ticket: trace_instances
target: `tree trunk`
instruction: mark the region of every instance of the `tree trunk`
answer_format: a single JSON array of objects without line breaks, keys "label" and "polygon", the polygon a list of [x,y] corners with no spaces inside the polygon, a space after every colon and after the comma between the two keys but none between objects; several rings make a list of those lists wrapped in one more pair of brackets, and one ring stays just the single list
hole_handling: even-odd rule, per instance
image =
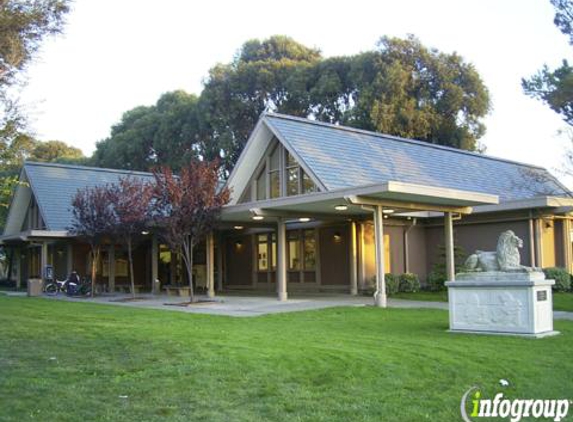
[{"label": "tree trunk", "polygon": [[91,279],[91,297],[93,298],[95,294],[95,287],[97,268],[97,264],[99,260],[99,251],[100,249],[99,244],[98,246],[92,247],[92,258]]},{"label": "tree trunk", "polygon": [[14,254],[14,247],[11,247],[10,250],[10,254],[8,260],[8,264],[6,276],[8,282],[11,282],[11,278],[13,266]]},{"label": "tree trunk", "polygon": [[135,293],[134,274],[133,269],[132,248],[132,243],[131,236],[128,236],[127,239],[128,252],[129,268],[131,287],[131,289],[132,297],[135,298]]},{"label": "tree trunk", "polygon": [[193,277],[192,273],[193,267],[193,242],[183,242],[183,252],[182,256],[183,256],[188,276],[190,292],[190,302],[194,302],[193,281]]}]

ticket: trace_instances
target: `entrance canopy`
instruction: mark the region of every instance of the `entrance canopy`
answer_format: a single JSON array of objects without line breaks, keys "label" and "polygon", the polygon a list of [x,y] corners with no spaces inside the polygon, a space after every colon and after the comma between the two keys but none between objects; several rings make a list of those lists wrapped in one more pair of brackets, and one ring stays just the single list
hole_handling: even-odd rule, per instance
[{"label": "entrance canopy", "polygon": [[278,198],[227,206],[222,209],[221,221],[229,223],[250,222],[254,220],[263,220],[268,217],[297,218],[331,218],[342,217],[346,218],[372,215],[372,211],[364,206],[381,206],[396,213],[404,213],[422,211],[450,212],[454,213],[467,214],[471,213],[473,206],[499,204],[498,196],[477,192],[406,183],[393,181],[356,188],[349,188],[332,191]]}]

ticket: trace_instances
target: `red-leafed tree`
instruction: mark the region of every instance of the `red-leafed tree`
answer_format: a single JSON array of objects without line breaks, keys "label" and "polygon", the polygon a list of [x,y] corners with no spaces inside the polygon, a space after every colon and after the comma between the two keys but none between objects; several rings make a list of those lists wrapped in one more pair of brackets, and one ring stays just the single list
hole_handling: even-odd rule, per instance
[{"label": "red-leafed tree", "polygon": [[132,297],[135,297],[135,286],[132,255],[134,242],[141,237],[141,232],[146,228],[149,218],[151,191],[151,185],[138,178],[126,177],[120,179],[118,183],[107,186],[107,190],[112,207],[113,217],[111,224],[112,235],[126,245],[128,254],[130,280]]},{"label": "red-leafed tree", "polygon": [[193,266],[193,249],[213,229],[220,214],[221,208],[229,201],[230,193],[227,188],[218,189],[219,180],[217,171],[219,163],[212,162],[193,161],[187,166],[183,168],[178,176],[174,175],[170,168],[164,168],[154,171],[155,182],[153,186],[152,203],[154,218],[160,230],[161,236],[172,251],[181,255],[185,264],[189,282],[190,294],[190,302],[194,301],[192,270]]},{"label": "red-leafed tree", "polygon": [[84,239],[90,245],[92,262],[91,265],[91,295],[94,295],[97,272],[97,265],[100,257],[101,245],[105,237],[110,235],[111,231],[111,223],[114,218],[113,209],[106,185],[105,186],[89,187],[78,190],[72,201],[72,224],[69,229],[70,233]]}]

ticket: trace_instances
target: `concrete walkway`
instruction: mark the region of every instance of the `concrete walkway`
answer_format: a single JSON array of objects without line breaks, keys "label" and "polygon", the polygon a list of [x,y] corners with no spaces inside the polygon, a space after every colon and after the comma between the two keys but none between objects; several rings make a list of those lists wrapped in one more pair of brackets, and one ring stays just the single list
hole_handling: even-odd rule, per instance
[{"label": "concrete walkway", "polygon": [[[291,295],[287,301],[279,302],[274,295],[270,295],[230,293],[220,295],[211,300],[204,296],[198,295],[199,303],[187,306],[180,306],[188,298],[162,295],[138,294],[136,300],[130,300],[131,296],[127,294],[99,295],[94,298],[84,297],[70,297],[60,294],[52,296],[44,295],[43,297],[50,300],[57,300],[106,304],[129,307],[166,310],[190,313],[245,317],[279,313],[301,311],[343,306],[360,307],[373,305],[373,299],[368,296],[352,296],[344,294],[315,294]],[[398,299],[388,299],[388,306],[398,308],[418,308],[447,309],[447,303],[438,302],[413,301]],[[10,296],[26,296],[26,292],[2,292]]]},{"label": "concrete walkway", "polygon": [[[298,296],[294,294],[285,302],[278,302],[273,294],[268,296],[233,293],[218,296],[212,301],[203,296],[198,297],[201,302],[187,306],[180,306],[187,298],[161,295],[142,294],[138,295],[136,300],[130,300],[130,295],[126,294],[104,295],[91,298],[68,297],[64,295],[48,296],[43,296],[50,300],[61,300],[73,302],[84,302],[106,304],[128,307],[154,309],[191,313],[243,317],[251,317],[277,313],[301,311],[343,306],[360,307],[373,305],[373,298],[366,296],[351,296],[343,294],[306,294]],[[448,310],[448,304],[444,302],[416,301],[389,298],[388,306],[392,308],[426,308]],[[573,320],[573,312],[554,311],[554,320]],[[25,292],[4,292],[7,296],[26,296]]]}]

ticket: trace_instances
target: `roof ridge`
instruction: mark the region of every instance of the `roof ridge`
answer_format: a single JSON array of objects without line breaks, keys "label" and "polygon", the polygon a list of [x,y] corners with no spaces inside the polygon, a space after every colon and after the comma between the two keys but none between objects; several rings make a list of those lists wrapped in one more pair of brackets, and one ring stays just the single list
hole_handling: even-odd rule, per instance
[{"label": "roof ridge", "polygon": [[318,121],[307,118],[300,117],[271,112],[264,112],[265,117],[275,117],[287,120],[291,120],[313,125],[322,126],[332,129],[345,131],[364,134],[379,138],[383,138],[440,150],[448,151],[460,154],[478,157],[495,161],[503,162],[524,167],[533,168],[541,170],[548,171],[546,168],[536,165],[479,153],[446,146],[429,143],[424,141],[400,137],[353,127]]},{"label": "roof ridge", "polygon": [[133,170],[117,169],[105,168],[72,164],[52,163],[46,162],[24,161],[24,167],[28,166],[28,165],[44,167],[48,167],[63,168],[88,171],[95,171],[109,173],[132,174],[136,175],[153,176],[153,173],[149,172],[145,172]]}]

